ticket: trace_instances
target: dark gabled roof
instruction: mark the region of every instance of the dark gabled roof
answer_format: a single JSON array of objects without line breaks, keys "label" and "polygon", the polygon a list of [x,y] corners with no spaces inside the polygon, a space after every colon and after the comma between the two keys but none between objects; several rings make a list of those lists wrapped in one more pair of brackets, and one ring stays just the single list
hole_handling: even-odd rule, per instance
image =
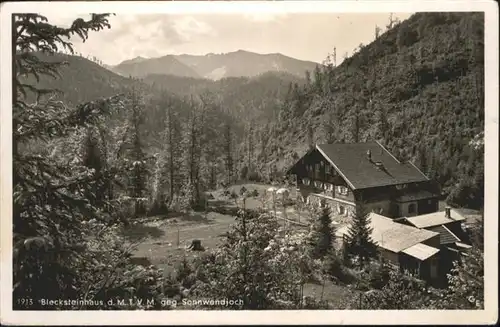
[{"label": "dark gabled roof", "polygon": [[[353,189],[360,189],[425,181],[429,180],[422,172],[411,163],[401,163],[380,144],[377,142],[369,142],[365,143],[342,143],[317,145],[316,147],[320,152],[339,172],[343,176]],[[366,155],[369,150],[372,158],[371,162]],[[381,168],[377,166],[377,162],[382,164]]]}]

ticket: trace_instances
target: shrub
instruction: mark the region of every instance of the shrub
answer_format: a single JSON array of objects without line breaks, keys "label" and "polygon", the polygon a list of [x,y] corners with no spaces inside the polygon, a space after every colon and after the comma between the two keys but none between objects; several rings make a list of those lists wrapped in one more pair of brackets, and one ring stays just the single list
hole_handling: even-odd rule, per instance
[{"label": "shrub", "polygon": [[249,181],[256,182],[261,182],[262,180],[262,178],[258,172],[254,171],[253,171],[249,173],[247,177]]},{"label": "shrub", "polygon": [[241,180],[246,180],[248,176],[248,168],[247,166],[243,166],[241,170],[240,171],[240,176]]},{"label": "shrub", "polygon": [[152,203],[152,204],[147,213],[147,217],[148,216],[164,215],[168,214],[168,207],[166,202],[159,199],[155,199]]},{"label": "shrub", "polygon": [[396,310],[421,309],[428,308],[429,302],[429,298],[428,294],[421,284],[415,280],[407,277],[400,273],[395,271],[390,271],[389,274],[390,277],[388,283],[379,290],[372,291],[364,294],[361,309],[358,304],[354,306],[360,309],[383,310],[388,309]]},{"label": "shrub", "polygon": [[366,277],[368,278],[369,284],[372,288],[377,289],[382,289],[386,285],[390,278],[390,268],[384,263],[371,263],[367,268],[367,272]]},{"label": "shrub", "polygon": [[278,222],[266,213],[250,220],[246,219],[245,213],[241,211],[237,223],[228,234],[223,244],[214,251],[213,257],[208,257],[197,264],[204,264],[204,274],[210,282],[197,285],[195,292],[203,296],[231,298],[244,300],[242,306],[236,305],[233,309],[256,309],[295,308],[301,307],[300,288],[310,277],[307,271],[316,270],[311,268],[312,263],[305,250],[304,239],[302,235],[284,238],[278,236]]},{"label": "shrub", "polygon": [[356,275],[348,268],[344,265],[342,260],[338,253],[331,253],[325,257],[325,259],[323,262],[323,271],[331,278],[335,281],[344,284],[352,284],[358,279]]}]

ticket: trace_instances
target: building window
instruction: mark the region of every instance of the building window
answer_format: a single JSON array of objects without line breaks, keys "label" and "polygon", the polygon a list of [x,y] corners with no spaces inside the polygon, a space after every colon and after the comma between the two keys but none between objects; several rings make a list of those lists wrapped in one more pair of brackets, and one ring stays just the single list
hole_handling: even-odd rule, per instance
[{"label": "building window", "polygon": [[304,185],[308,186],[309,184],[310,186],[310,180],[308,178],[304,178],[302,181]]},{"label": "building window", "polygon": [[337,193],[344,195],[348,195],[348,188],[344,186],[338,186],[336,187]]},{"label": "building window", "polygon": [[408,209],[408,213],[411,214],[416,212],[416,205],[414,203],[410,203],[412,204],[409,204]]},{"label": "building window", "polygon": [[313,174],[315,179],[319,179],[320,177],[320,164],[318,163],[314,165],[314,170]]},{"label": "building window", "polygon": [[340,215],[344,215],[345,213],[345,207],[341,205],[339,205],[338,208],[338,212]]}]

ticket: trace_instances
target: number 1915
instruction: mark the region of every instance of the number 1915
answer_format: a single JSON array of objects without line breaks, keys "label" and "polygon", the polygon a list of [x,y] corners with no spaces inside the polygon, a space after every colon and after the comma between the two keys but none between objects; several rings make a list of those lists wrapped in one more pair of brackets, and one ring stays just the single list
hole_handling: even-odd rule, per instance
[{"label": "number 1915", "polygon": [[29,298],[20,298],[22,299],[17,299],[17,303],[21,305],[33,305],[33,299]]}]

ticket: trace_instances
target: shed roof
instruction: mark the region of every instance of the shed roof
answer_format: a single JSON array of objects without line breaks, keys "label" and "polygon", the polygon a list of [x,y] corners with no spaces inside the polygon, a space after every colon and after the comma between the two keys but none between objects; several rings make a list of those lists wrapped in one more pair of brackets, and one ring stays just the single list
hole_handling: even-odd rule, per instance
[{"label": "shed roof", "polygon": [[404,253],[411,256],[423,261],[429,258],[439,252],[439,249],[420,243],[418,243],[402,251]]},{"label": "shed roof", "polygon": [[451,219],[446,217],[445,211],[436,212],[428,214],[415,216],[411,217],[406,217],[406,220],[414,226],[418,228],[424,228],[451,223],[457,221],[463,221],[466,219],[455,210],[450,210]]},{"label": "shed roof", "polygon": [[435,232],[436,232],[440,234],[440,244],[452,244],[456,242],[461,242],[460,238],[459,238],[445,226],[443,225],[437,225],[439,226],[434,226],[428,229]]},{"label": "shed roof", "polygon": [[[339,172],[347,181],[353,189],[359,189],[416,182],[428,181],[428,178],[410,162],[401,163],[378,142],[367,142],[365,143],[341,143],[317,145],[316,148],[326,159],[330,161]],[[370,154],[371,160],[368,159],[368,151]]]},{"label": "shed roof", "polygon": [[[370,222],[370,226],[373,230],[371,235],[374,242],[379,246],[390,251],[397,253],[419,243],[420,243],[438,235],[439,233],[423,229],[419,229],[411,226],[405,225],[395,222],[391,219],[372,212],[369,214]],[[347,225],[337,231],[337,236],[345,235],[349,229],[349,225]]]}]

